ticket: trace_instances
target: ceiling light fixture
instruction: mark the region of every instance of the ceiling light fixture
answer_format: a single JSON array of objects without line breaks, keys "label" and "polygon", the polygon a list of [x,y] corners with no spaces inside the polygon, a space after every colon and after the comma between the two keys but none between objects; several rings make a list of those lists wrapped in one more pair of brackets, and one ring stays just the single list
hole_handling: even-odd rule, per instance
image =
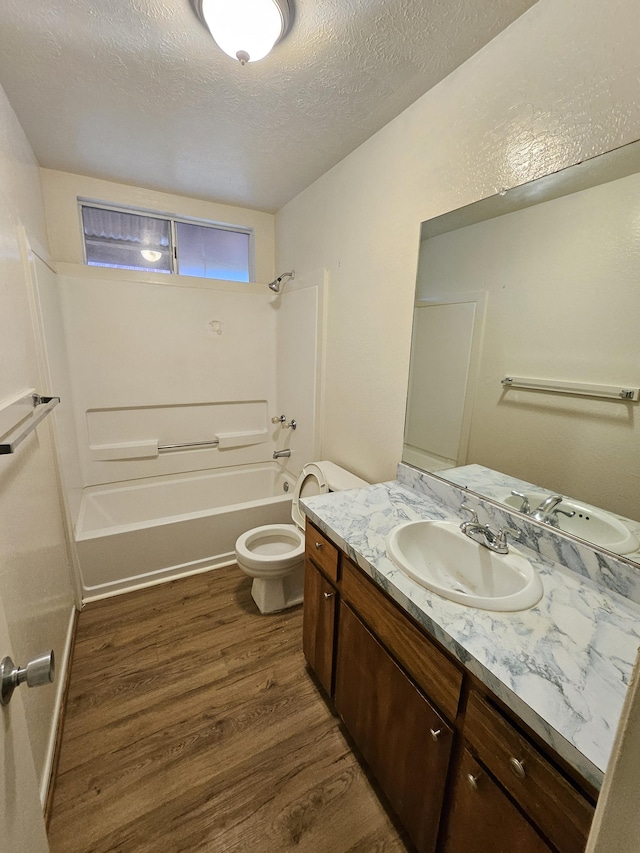
[{"label": "ceiling light fixture", "polygon": [[149,262],[154,263],[158,261],[162,256],[161,252],[156,250],[142,249],[141,252],[142,257]]},{"label": "ceiling light fixture", "polygon": [[291,21],[291,8],[289,0],[191,0],[198,17],[205,24],[218,46],[232,58],[237,58],[242,65],[264,58],[288,31]]}]

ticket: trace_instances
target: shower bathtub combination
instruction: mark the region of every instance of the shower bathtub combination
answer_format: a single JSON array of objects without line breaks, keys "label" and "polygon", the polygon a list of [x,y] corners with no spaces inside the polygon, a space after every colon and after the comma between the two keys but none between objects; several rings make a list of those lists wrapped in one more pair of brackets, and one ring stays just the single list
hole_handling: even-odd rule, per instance
[{"label": "shower bathtub combination", "polygon": [[229,564],[234,561],[235,540],[250,528],[266,524],[291,522],[291,488],[295,483],[275,462],[186,474],[163,476],[131,482],[89,487],[84,490],[75,535],[85,601]]}]

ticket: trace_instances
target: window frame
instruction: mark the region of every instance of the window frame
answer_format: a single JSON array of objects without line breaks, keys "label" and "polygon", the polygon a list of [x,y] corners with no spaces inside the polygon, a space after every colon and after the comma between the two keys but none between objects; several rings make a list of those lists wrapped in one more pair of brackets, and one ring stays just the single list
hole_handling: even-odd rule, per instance
[{"label": "window frame", "polygon": [[[106,269],[119,269],[126,272],[127,268],[95,264],[89,264],[87,260],[86,239],[83,222],[82,210],[85,206],[109,211],[133,214],[168,221],[171,241],[170,262],[170,276],[181,275],[186,278],[202,278],[198,276],[190,276],[178,273],[178,245],[176,223],[201,226],[219,230],[249,235],[248,255],[248,274],[249,278],[247,282],[237,281],[238,284],[249,284],[255,282],[255,229],[249,226],[237,225],[231,223],[173,214],[155,210],[140,208],[130,205],[120,205],[91,199],[83,197],[77,197],[78,218],[82,251],[82,261],[83,265]],[[213,280],[235,281],[232,279],[206,279]],[[163,277],[168,273],[162,272]]]}]

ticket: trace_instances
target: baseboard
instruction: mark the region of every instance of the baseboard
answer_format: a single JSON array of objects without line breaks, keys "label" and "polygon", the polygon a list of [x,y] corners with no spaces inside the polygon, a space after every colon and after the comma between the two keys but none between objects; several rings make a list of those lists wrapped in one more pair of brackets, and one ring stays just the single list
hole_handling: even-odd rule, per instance
[{"label": "baseboard", "polygon": [[59,761],[66,706],[70,680],[71,664],[76,634],[78,611],[74,605],[71,610],[63,654],[60,659],[56,656],[57,682],[57,688],[55,708],[51,729],[40,795],[44,813],[45,825],[48,826],[52,807],[56,774]]}]

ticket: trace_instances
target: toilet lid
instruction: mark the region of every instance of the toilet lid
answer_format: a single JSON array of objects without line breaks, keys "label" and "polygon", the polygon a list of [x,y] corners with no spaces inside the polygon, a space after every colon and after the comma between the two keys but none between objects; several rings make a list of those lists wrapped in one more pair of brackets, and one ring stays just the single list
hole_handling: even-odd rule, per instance
[{"label": "toilet lid", "polygon": [[302,471],[297,480],[293,496],[292,507],[292,518],[295,524],[302,530],[304,529],[305,520],[305,516],[299,505],[299,498],[322,494],[328,492],[328,486],[326,478],[321,468],[316,463],[309,463],[303,467]]}]

